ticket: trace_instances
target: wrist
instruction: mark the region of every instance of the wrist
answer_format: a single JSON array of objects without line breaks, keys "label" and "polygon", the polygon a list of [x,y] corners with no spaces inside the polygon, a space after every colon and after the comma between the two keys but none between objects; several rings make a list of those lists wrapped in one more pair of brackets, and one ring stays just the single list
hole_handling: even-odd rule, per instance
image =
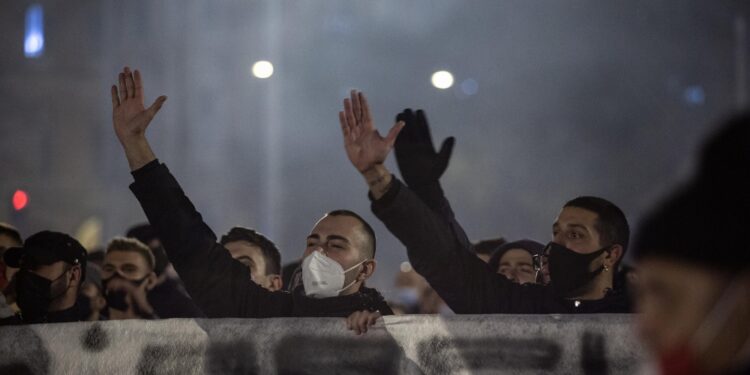
[{"label": "wrist", "polygon": [[376,165],[361,172],[364,178],[367,183],[374,198],[377,199],[383,196],[388,190],[392,181],[392,175],[388,169],[382,164],[376,164]]},{"label": "wrist", "polygon": [[145,136],[140,136],[127,139],[121,139],[121,143],[124,149],[125,153],[131,171],[137,170],[156,159],[156,158]]}]

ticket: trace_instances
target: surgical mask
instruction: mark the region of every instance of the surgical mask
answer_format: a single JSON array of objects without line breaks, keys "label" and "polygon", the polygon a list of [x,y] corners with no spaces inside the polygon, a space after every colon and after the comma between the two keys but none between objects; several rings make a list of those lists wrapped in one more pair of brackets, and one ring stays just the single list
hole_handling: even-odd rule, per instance
[{"label": "surgical mask", "polygon": [[[706,316],[698,328],[687,341],[659,354],[659,366],[662,374],[675,375],[701,374],[701,359],[712,345],[720,339],[720,334],[732,314],[738,301],[746,297],[745,288],[740,281],[735,279],[720,297]],[[749,335],[744,344],[737,351],[733,359],[747,358],[750,354],[750,337]]]},{"label": "surgical mask", "polygon": [[346,273],[354,269],[366,261],[366,259],[358,263],[346,270],[336,261],[326,256],[321,251],[315,251],[304,259],[302,265],[302,279],[306,295],[315,298],[325,298],[338,296],[340,292],[346,289],[355,283],[356,279],[347,285],[344,285]]},{"label": "surgical mask", "polygon": [[54,280],[50,280],[26,270],[18,271],[16,283],[17,303],[20,309],[24,321],[28,323],[36,323],[44,321],[50,306],[51,302],[64,295],[68,288],[65,288],[60,292],[53,296],[52,293],[52,285],[65,276],[67,271]]},{"label": "surgical mask", "polygon": [[589,271],[591,262],[598,257],[604,252],[609,250],[611,246],[607,246],[589,254],[580,254],[562,245],[552,242],[550,242],[545,249],[545,253],[548,254],[548,267],[551,281],[550,284],[557,295],[564,297],[574,297],[573,293],[588,283],[601,273],[604,268],[603,266],[595,271]]}]

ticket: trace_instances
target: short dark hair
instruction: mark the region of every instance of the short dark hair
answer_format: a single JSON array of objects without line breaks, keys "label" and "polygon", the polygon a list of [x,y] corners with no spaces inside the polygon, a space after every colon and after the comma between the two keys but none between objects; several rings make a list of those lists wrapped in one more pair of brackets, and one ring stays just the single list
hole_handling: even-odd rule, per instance
[{"label": "short dark hair", "polygon": [[367,240],[366,248],[364,249],[366,253],[370,259],[374,259],[376,251],[376,238],[375,233],[373,229],[368,222],[364,220],[361,216],[352,211],[344,209],[337,209],[327,213],[326,216],[346,216],[354,218],[358,220],[362,225],[366,234]]},{"label": "short dark hair", "polygon": [[266,262],[266,267],[265,272],[268,276],[272,274],[277,275],[281,275],[281,257],[279,249],[277,247],[272,241],[262,234],[253,229],[241,227],[232,227],[229,232],[221,237],[220,244],[225,245],[228,243],[238,241],[245,241],[258,246],[261,250],[263,256]]},{"label": "short dark hair", "polygon": [[146,245],[135,238],[115,237],[109,243],[106,248],[106,255],[113,251],[132,252],[139,254],[145,259],[148,266],[153,273],[155,266],[155,258],[150,248]]},{"label": "short dark hair", "polygon": [[4,235],[9,237],[16,242],[19,247],[23,244],[23,240],[18,229],[9,224],[0,221],[0,235]]},{"label": "short dark hair", "polygon": [[629,225],[625,216],[621,209],[611,202],[602,198],[590,196],[582,196],[569,201],[563,207],[576,207],[588,210],[596,213],[598,217],[595,228],[598,232],[602,242],[613,245],[618,243],[623,249],[623,256],[629,245],[630,230]]},{"label": "short dark hair", "polygon": [[507,240],[503,237],[497,237],[499,238],[484,239],[472,244],[475,254],[484,254],[491,255],[501,246],[507,243]]}]

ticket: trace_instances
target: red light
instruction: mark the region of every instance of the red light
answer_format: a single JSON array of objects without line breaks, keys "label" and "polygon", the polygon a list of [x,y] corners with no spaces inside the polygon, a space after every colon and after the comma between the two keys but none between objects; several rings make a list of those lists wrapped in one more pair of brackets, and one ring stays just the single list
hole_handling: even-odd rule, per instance
[{"label": "red light", "polygon": [[12,199],[13,205],[16,211],[20,211],[26,207],[28,203],[28,195],[25,191],[21,190],[16,190],[14,194]]}]

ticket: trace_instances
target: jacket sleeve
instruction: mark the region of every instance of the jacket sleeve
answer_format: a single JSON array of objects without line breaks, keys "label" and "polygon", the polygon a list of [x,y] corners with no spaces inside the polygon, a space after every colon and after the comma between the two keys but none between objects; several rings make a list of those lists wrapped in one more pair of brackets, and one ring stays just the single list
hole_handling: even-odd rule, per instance
[{"label": "jacket sleeve", "polygon": [[493,272],[475,255],[464,248],[456,233],[440,212],[431,209],[410,190],[394,177],[392,185],[384,196],[372,202],[372,211],[385,225],[406,247],[409,260],[416,271],[424,277],[454,312],[465,314],[500,313],[538,313],[543,311],[544,288],[537,285],[518,285]]},{"label": "jacket sleeve", "polygon": [[413,187],[409,186],[409,189],[413,191],[427,206],[438,214],[448,225],[453,232],[461,247],[465,251],[475,253],[473,246],[463,228],[457,220],[451,206],[444,194],[444,192],[438,180],[436,182],[423,186]]},{"label": "jacket sleeve", "polygon": [[133,172],[135,182],[129,186],[140,203],[145,214],[158,233],[169,259],[185,284],[186,289],[197,305],[210,318],[229,317],[264,317],[287,316],[291,314],[292,297],[287,292],[271,292],[252,282],[249,269],[234,259],[224,247],[216,242],[216,236],[207,225],[164,164],[154,161]]}]

